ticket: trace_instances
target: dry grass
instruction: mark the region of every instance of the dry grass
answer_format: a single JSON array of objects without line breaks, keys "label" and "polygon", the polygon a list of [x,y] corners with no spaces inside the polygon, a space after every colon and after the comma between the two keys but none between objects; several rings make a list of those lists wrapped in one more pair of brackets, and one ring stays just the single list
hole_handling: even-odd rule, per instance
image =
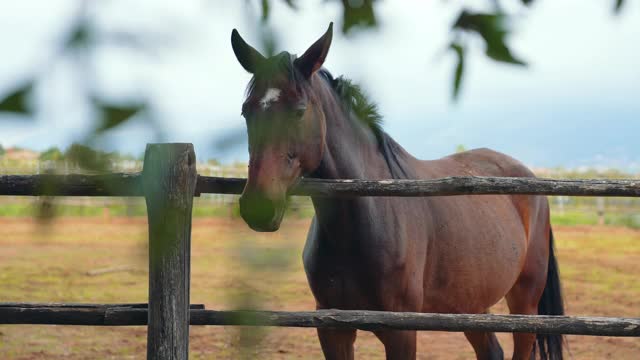
[{"label": "dry grass", "polygon": [[[108,222],[98,218],[59,219],[45,228],[28,219],[0,218],[0,301],[63,302],[146,302],[147,287],[146,254],[146,222],[142,219],[121,219]],[[224,219],[206,220],[197,219],[193,225],[192,266],[192,303],[204,303],[209,310],[251,306],[273,309],[302,310],[313,309],[313,299],[308,289],[300,258],[308,220],[287,220],[280,232],[273,234],[253,234],[241,221]],[[637,280],[640,270],[640,231],[607,227],[569,227],[555,229],[568,314],[640,317],[640,285]],[[0,326],[0,359],[143,359],[146,347],[146,332],[144,327],[115,328],[54,326]],[[237,358],[239,339],[247,334],[260,342],[246,354],[250,357],[278,359],[321,358],[321,351],[313,329],[270,329],[248,333],[233,327],[191,327],[191,359]],[[640,339],[569,337],[573,359],[635,359],[640,352]],[[473,352],[460,333],[419,333],[419,359],[473,359]],[[358,358],[383,359],[382,346],[370,333],[359,332],[356,344]],[[129,265],[133,270],[88,277],[87,270]],[[511,343],[509,334],[499,334],[506,354],[511,352]],[[504,304],[498,304],[494,312],[506,312]]]}]

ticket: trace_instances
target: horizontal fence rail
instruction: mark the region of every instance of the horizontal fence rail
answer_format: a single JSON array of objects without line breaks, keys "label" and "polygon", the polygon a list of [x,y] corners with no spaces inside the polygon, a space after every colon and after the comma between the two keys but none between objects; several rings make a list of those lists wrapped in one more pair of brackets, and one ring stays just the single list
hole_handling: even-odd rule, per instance
[{"label": "horizontal fence rail", "polygon": [[[450,177],[426,180],[336,180],[302,179],[291,191],[289,195],[337,197],[376,196],[390,196],[403,197],[502,194],[545,195],[629,197],[640,197],[640,179],[618,180],[564,180],[529,178],[497,177],[472,177]],[[8,175],[0,176],[0,195],[63,196],[144,196],[140,173],[114,173],[103,175]],[[240,194],[247,179],[198,176],[194,196],[203,193],[232,194]]]},{"label": "horizontal fence rail", "polygon": [[93,175],[52,175],[48,174],[34,175],[6,175],[0,176],[0,195],[35,196],[144,196],[141,183],[141,173],[111,173],[113,174]]},{"label": "horizontal fence rail", "polygon": [[[468,314],[399,313],[375,311],[325,310],[302,312],[255,311],[219,311],[199,309],[197,305],[192,305],[190,312],[190,325],[224,325],[323,328],[346,328],[372,331],[385,329],[404,330],[450,331],[516,332],[602,336],[640,337],[640,318],[574,317],[564,316]],[[147,324],[147,309],[119,305],[94,307],[35,306],[0,306],[0,324],[38,324],[112,326],[134,326]]]},{"label": "horizontal fence rail", "polygon": [[[61,309],[65,308],[78,309],[96,309],[119,308],[148,309],[148,303],[112,303],[108,304],[88,303],[29,303],[7,302],[2,302],[0,305],[0,309],[6,308],[41,309]],[[189,309],[205,309],[204,304],[191,304]],[[0,318],[0,324],[2,321],[0,316]]]}]

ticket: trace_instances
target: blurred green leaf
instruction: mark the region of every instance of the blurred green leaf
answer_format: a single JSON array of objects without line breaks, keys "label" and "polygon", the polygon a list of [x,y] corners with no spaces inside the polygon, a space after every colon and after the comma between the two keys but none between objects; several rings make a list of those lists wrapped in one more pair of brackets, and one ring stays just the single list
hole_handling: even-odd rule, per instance
[{"label": "blurred green leaf", "polygon": [[27,98],[32,89],[34,85],[33,81],[29,81],[24,85],[7,95],[4,99],[0,101],[0,112],[9,112],[26,115],[30,113],[30,110],[27,104]]},{"label": "blurred green leaf", "polygon": [[356,27],[362,27],[364,28],[377,26],[377,23],[373,6],[373,0],[342,0],[343,6],[343,22],[342,31],[345,35],[352,29]]},{"label": "blurred green leaf", "polygon": [[285,3],[292,9],[297,10],[297,7],[294,0],[284,0]]},{"label": "blurred green leaf", "polygon": [[59,149],[59,148],[54,146],[49,148],[40,154],[39,159],[41,161],[60,161],[64,159],[64,155],[63,154]]},{"label": "blurred green leaf", "polygon": [[619,14],[625,2],[624,0],[616,0],[615,3],[614,11]]},{"label": "blurred green leaf", "polygon": [[521,0],[523,4],[527,6],[531,5],[534,1],[535,0]]},{"label": "blurred green leaf", "polygon": [[457,63],[454,74],[454,78],[453,91],[452,96],[454,101],[457,100],[459,93],[462,79],[464,70],[464,63],[465,49],[461,44],[453,42],[450,47],[456,54],[457,58]]},{"label": "blurred green leaf", "polygon": [[507,28],[505,24],[506,16],[500,12],[490,13],[472,13],[464,9],[454,24],[453,29],[461,30],[476,33],[482,37],[486,45],[486,55],[493,60],[518,65],[526,65],[525,62],[515,57],[505,43],[505,39],[508,34]]},{"label": "blurred green leaf", "polygon": [[268,57],[274,56],[276,52],[277,46],[277,39],[275,34],[272,30],[264,29],[262,32],[262,42],[264,49],[264,54]]},{"label": "blurred green leaf", "polygon": [[262,15],[262,21],[266,21],[268,18],[270,14],[270,7],[269,0],[263,0],[261,1]]},{"label": "blurred green leaf", "polygon": [[118,126],[125,122],[146,108],[145,104],[139,104],[117,105],[107,103],[98,99],[93,99],[94,106],[101,114],[102,120],[100,125],[95,132],[100,133]]},{"label": "blurred green leaf", "polygon": [[[42,225],[47,225],[51,223],[56,215],[56,208],[55,197],[49,196],[38,196],[36,204],[36,208],[35,219]],[[44,180],[40,185],[44,193],[55,193],[57,186],[54,182],[49,180]],[[45,170],[41,173],[44,175],[51,175],[55,174],[55,170],[50,168]]]},{"label": "blurred green leaf", "polygon": [[65,157],[70,161],[76,164],[80,167],[87,170],[98,172],[107,172],[111,167],[111,154],[95,150],[85,145],[74,143],[70,147],[65,153]]},{"label": "blurred green leaf", "polygon": [[[261,0],[261,19],[264,23],[265,22],[267,21],[271,13],[271,5],[270,0]],[[296,4],[294,0],[283,0],[288,7],[294,10],[298,10]]]},{"label": "blurred green leaf", "polygon": [[496,61],[498,61],[516,65],[526,66],[527,64],[522,60],[515,58],[508,47],[503,45],[504,46],[488,46],[486,51],[486,55]]},{"label": "blurred green leaf", "polygon": [[90,32],[90,28],[87,22],[84,19],[77,21],[77,22],[72,30],[66,43],[65,47],[69,49],[75,49],[85,47],[90,41],[91,36]]},{"label": "blurred green leaf", "polygon": [[50,196],[39,196],[37,202],[37,209],[35,214],[35,218],[42,224],[47,224],[51,222],[54,218],[56,214],[55,207],[54,198]]}]

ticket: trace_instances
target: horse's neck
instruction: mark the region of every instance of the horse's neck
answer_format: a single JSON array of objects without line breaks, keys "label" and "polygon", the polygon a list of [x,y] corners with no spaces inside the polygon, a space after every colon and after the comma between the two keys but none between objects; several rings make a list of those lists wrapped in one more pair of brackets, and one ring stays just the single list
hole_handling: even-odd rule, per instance
[{"label": "horse's neck", "polygon": [[[328,179],[384,179],[392,177],[384,158],[371,131],[344,112],[343,107],[330,89],[326,88],[321,88],[322,107],[326,118],[326,137],[323,158],[319,167],[311,176],[315,178]],[[376,210],[373,202],[362,198],[345,199],[339,198],[312,198],[318,223],[323,231],[331,235],[327,237],[329,241],[342,242],[339,235],[351,231],[359,231],[351,225],[361,223],[363,218],[374,214]],[[344,246],[350,245],[343,243],[335,245]]]},{"label": "horse's neck", "polygon": [[371,131],[355,119],[350,118],[353,114],[345,113],[344,108],[327,83],[316,75],[313,87],[320,100],[326,121],[326,136],[323,157],[320,165],[311,176],[315,178],[330,179],[380,179],[392,177],[389,171],[383,156],[379,151],[379,147]]}]

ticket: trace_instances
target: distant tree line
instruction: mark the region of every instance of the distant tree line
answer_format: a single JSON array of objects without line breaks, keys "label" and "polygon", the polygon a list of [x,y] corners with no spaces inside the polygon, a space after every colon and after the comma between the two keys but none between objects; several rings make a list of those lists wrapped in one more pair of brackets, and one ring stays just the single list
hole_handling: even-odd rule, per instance
[{"label": "distant tree line", "polygon": [[[63,151],[57,146],[50,147],[39,154],[38,160],[42,161],[65,162],[69,162],[79,167],[94,170],[108,170],[111,163],[125,161],[141,161],[144,155],[136,156],[129,154],[121,153],[116,151],[112,152],[107,152],[94,149],[84,144],[74,143]],[[0,156],[6,155],[7,151],[0,143]],[[11,150],[23,150],[23,148],[17,147],[12,147]]]}]

